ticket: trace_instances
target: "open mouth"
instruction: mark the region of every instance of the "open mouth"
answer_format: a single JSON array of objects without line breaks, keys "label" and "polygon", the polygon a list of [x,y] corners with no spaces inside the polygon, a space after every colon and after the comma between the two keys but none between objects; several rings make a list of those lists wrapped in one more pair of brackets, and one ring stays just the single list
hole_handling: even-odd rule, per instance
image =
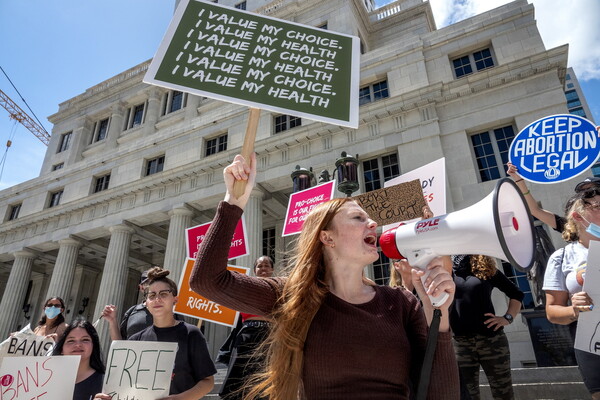
[{"label": "open mouth", "polygon": [[365,237],[364,242],[371,246],[376,246],[377,240],[375,235],[367,235],[369,236]]}]

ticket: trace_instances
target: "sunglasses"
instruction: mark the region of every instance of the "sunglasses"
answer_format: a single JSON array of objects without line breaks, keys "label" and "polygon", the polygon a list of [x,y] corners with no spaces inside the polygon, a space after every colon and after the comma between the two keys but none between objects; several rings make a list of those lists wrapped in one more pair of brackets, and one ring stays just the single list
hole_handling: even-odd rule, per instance
[{"label": "sunglasses", "polygon": [[49,308],[51,307],[58,308],[62,308],[62,305],[60,304],[46,304],[45,307]]},{"label": "sunglasses", "polygon": [[600,189],[596,188],[592,188],[581,192],[581,198],[584,199],[589,199],[600,195]]}]

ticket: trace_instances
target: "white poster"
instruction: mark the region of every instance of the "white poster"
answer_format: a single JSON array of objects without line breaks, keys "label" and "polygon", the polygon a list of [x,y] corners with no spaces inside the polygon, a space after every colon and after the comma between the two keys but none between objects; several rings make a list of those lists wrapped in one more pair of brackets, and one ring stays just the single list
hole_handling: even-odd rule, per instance
[{"label": "white poster", "polygon": [[4,357],[0,369],[0,400],[63,400],[72,398],[79,364],[80,356],[53,356],[49,357]]},{"label": "white poster", "polygon": [[55,344],[52,339],[36,335],[33,332],[28,325],[21,330],[0,343],[0,361],[3,357],[10,356],[45,356],[50,355]]},{"label": "white poster", "polygon": [[[434,216],[438,216],[446,214],[446,186],[445,181],[446,177],[445,170],[445,158],[441,158],[437,160],[385,182],[384,187],[388,187],[417,179],[420,180],[425,200],[428,204]],[[400,224],[390,224],[383,227],[384,231],[398,226]],[[414,221],[404,221],[405,224]]]},{"label": "white poster", "polygon": [[580,312],[578,318],[575,348],[585,351],[600,355],[600,241],[592,240],[590,243],[587,264],[583,277],[584,281],[583,289],[590,297],[594,302],[594,308],[590,311]]},{"label": "white poster", "polygon": [[154,400],[168,396],[175,359],[178,346],[177,343],[169,342],[143,341],[121,341],[112,341],[107,360],[102,392],[111,395],[113,399],[135,399]]}]

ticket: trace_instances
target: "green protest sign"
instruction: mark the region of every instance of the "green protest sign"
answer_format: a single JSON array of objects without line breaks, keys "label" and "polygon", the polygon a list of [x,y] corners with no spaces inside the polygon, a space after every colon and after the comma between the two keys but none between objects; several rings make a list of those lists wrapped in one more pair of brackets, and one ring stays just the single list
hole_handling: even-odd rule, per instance
[{"label": "green protest sign", "polygon": [[176,11],[166,34],[144,78],[144,82],[221,100],[354,128],[358,128],[359,39],[354,37],[201,1],[193,0],[182,0]]}]

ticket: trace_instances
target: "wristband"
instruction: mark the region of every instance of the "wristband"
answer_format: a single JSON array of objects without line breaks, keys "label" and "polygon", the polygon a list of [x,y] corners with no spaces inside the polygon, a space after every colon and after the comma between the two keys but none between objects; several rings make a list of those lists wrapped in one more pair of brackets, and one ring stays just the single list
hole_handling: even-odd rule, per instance
[{"label": "wristband", "polygon": [[524,180],[525,179],[521,178],[517,180],[514,182],[517,183]]},{"label": "wristband", "polygon": [[523,193],[521,193],[525,196],[529,194],[530,194],[530,190],[527,191]]}]

